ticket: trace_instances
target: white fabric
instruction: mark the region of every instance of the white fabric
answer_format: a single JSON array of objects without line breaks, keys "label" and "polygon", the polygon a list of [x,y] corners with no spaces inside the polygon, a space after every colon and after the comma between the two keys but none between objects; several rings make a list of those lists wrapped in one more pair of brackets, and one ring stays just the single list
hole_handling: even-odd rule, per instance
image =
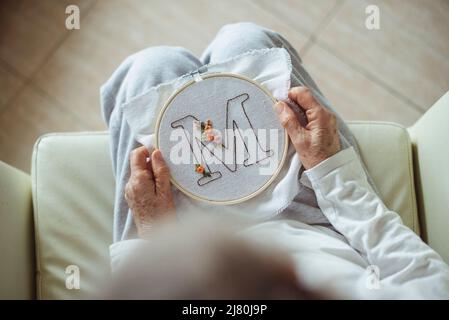
[{"label": "white fabric", "polygon": [[[327,228],[310,226],[297,221],[281,220],[260,223],[244,231],[247,236],[254,241],[264,242],[269,241],[276,244],[289,252],[295,261],[298,277],[306,284],[314,289],[321,290],[340,298],[431,299],[449,299],[449,267],[443,262],[438,254],[429,247],[412,231],[403,225],[399,216],[387,208],[369,185],[361,164],[352,147],[340,152],[306,172],[316,193],[320,208],[338,233]],[[125,259],[127,250],[132,250],[133,244],[116,243],[110,246],[110,251],[113,271],[117,270],[120,259]],[[379,282],[376,282],[370,270],[378,271]]]},{"label": "white fabric", "polygon": [[[245,76],[257,82],[266,88],[277,100],[286,100],[290,83],[290,77],[292,69],[289,53],[284,49],[280,48],[271,48],[250,51],[219,63],[205,65],[200,68],[208,71],[203,74],[226,72],[238,74]],[[122,106],[125,117],[137,141],[144,145],[149,146],[151,145],[158,114],[165,103],[174,92],[184,84],[192,80],[192,77],[186,75],[151,88],[142,94],[133,98],[128,102]]]},{"label": "white fabric", "polygon": [[[285,163],[277,177],[264,192],[249,200],[242,203],[217,207],[213,205],[195,200],[175,190],[175,199],[178,215],[182,219],[183,214],[194,212],[216,213],[222,215],[232,214],[237,215],[244,213],[250,218],[259,219],[268,219],[283,211],[292,201],[299,191],[298,175],[301,164],[292,146],[289,146]],[[219,63],[206,65],[199,69],[208,71],[201,74],[226,72],[242,75],[257,82],[270,92],[277,100],[286,100],[290,86],[290,81],[292,66],[288,52],[282,48],[271,48],[250,51]],[[134,136],[140,143],[148,147],[154,145],[154,133],[157,117],[161,109],[172,94],[184,84],[192,80],[192,75],[186,75],[169,82],[161,84],[152,88],[123,105],[123,112]]]}]

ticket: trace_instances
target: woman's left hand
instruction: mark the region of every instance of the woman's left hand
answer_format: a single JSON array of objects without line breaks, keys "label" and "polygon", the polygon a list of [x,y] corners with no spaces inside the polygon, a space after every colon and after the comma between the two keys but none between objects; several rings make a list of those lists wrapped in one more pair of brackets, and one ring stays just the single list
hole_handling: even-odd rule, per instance
[{"label": "woman's left hand", "polygon": [[171,187],[169,170],[162,156],[160,150],[148,150],[144,145],[132,151],[130,158],[130,167],[131,171],[130,178],[125,187],[125,198],[132,212],[137,231],[140,238],[148,238],[151,228],[157,220],[168,217],[173,217],[175,214],[175,209]]}]

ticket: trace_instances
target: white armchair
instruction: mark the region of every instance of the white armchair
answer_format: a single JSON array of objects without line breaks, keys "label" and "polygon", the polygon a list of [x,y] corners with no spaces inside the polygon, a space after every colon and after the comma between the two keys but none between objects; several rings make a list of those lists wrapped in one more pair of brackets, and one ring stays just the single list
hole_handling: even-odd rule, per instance
[{"label": "white armchair", "polygon": [[[33,155],[31,176],[0,162],[0,251],[2,258],[0,265],[0,298],[39,299],[59,299],[88,298],[94,291],[99,279],[109,273],[108,247],[112,240],[112,219],[114,191],[114,180],[109,157],[108,135],[104,132],[46,134],[36,142]],[[447,231],[449,220],[449,95],[448,92],[412,127],[408,129],[394,123],[374,122],[351,122],[350,126],[358,142],[364,162],[373,178],[386,205],[400,214],[405,224],[421,236],[449,263],[449,235]],[[80,271],[80,290],[66,288],[66,267],[70,265],[77,265]]]}]

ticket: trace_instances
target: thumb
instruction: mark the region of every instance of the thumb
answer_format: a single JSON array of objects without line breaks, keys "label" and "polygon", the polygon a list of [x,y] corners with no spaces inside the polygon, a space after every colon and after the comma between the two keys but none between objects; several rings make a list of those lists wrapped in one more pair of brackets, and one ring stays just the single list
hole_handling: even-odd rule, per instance
[{"label": "thumb", "polygon": [[165,161],[162,156],[161,151],[158,149],[153,152],[151,156],[152,160],[152,167],[155,179],[156,191],[157,194],[162,193],[170,192],[170,176],[169,169]]},{"label": "thumb", "polygon": [[291,139],[297,136],[302,128],[298,119],[294,111],[290,108],[288,104],[282,101],[280,101],[275,104],[275,110],[279,120],[283,126],[286,130]]}]

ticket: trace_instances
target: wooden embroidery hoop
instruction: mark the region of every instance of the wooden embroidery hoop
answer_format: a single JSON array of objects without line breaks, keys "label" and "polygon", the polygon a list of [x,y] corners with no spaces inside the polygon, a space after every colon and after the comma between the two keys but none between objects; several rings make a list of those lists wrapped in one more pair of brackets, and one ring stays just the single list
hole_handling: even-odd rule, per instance
[{"label": "wooden embroidery hoop", "polygon": [[[177,187],[180,191],[191,198],[211,204],[220,205],[228,205],[240,203],[248,200],[258,195],[266,189],[274,180],[278,175],[284,164],[287,154],[289,140],[288,135],[286,130],[284,130],[284,144],[282,152],[282,157],[278,164],[278,166],[273,175],[258,189],[252,193],[238,199],[226,200],[211,200],[193,193],[183,187],[171,176],[170,179],[171,183]],[[155,145],[157,149],[160,146],[159,135],[160,124],[165,112],[175,97],[187,88],[197,82],[198,80],[192,79],[174,92],[163,106],[156,120],[155,133]],[[247,77],[238,74],[230,73],[210,73],[212,74],[201,75],[201,80],[204,80],[215,77],[228,77],[235,78],[246,81],[262,90],[275,104],[278,101],[273,97],[271,93],[255,81]]]}]

